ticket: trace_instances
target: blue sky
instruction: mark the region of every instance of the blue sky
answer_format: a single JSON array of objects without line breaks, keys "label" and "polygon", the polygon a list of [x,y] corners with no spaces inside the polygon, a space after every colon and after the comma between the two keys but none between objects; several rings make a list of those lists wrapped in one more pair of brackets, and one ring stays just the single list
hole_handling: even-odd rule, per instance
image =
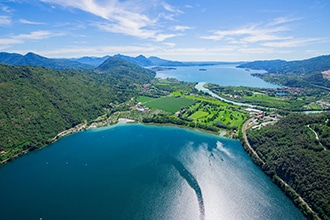
[{"label": "blue sky", "polygon": [[118,53],[131,56],[142,54],[146,56],[157,56],[167,59],[185,61],[245,61],[265,59],[278,59],[295,60],[330,54],[330,0],[189,0],[57,0],[0,0],[0,51],[24,54],[31,51],[47,57],[59,58],[113,55]]}]

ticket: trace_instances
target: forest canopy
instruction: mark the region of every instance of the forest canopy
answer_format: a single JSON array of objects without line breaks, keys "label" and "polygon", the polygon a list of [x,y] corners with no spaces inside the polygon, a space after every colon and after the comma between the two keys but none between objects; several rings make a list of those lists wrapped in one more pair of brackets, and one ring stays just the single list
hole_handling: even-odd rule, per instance
[{"label": "forest canopy", "polygon": [[265,163],[262,167],[265,172],[272,177],[277,175],[292,187],[323,219],[329,219],[330,213],[330,155],[330,120],[330,113],[324,113],[320,114],[292,114],[282,119],[273,126],[268,126],[259,130],[251,130],[248,134],[248,138],[251,145]]},{"label": "forest canopy", "polygon": [[[102,72],[94,70],[54,70],[41,67],[33,67],[29,66],[17,67],[4,65],[0,65],[0,151],[9,151],[6,157],[26,149],[32,150],[44,146],[61,131],[75,126],[86,121],[92,120],[105,113],[105,109],[109,107],[109,103],[121,103],[136,95],[143,84],[149,82],[155,75],[156,73],[118,59],[114,64],[111,60],[107,62],[109,68],[104,68]],[[5,157],[1,154],[0,160]]]}]

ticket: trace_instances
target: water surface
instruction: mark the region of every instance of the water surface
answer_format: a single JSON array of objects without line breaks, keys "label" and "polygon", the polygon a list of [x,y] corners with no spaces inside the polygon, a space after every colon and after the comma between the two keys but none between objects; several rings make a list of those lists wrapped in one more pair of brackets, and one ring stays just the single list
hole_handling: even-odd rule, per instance
[{"label": "water surface", "polygon": [[[237,68],[233,65],[215,65],[211,66],[202,67],[196,66],[182,66],[176,67],[176,70],[157,71],[156,77],[163,78],[175,78],[182,81],[193,82],[204,82],[217,84],[223,86],[245,86],[249,87],[270,88],[278,88],[278,85],[271,84],[266,82],[259,78],[251,76],[251,73],[259,72],[261,71],[255,70],[246,71],[245,69]],[[200,71],[201,68],[206,69],[206,71]]]},{"label": "water surface", "polygon": [[99,129],[95,129],[68,136],[41,150],[31,153],[0,167],[0,205],[1,219],[41,219],[45,220],[72,219],[226,219],[303,219],[302,214],[292,203],[249,158],[238,141],[223,138],[198,132],[172,127],[161,127],[138,125],[121,125]]}]

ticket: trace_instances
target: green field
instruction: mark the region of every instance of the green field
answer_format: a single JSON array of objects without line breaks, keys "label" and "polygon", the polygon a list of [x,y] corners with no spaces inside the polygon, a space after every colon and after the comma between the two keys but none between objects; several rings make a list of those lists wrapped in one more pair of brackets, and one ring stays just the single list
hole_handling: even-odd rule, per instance
[{"label": "green field", "polygon": [[142,103],[143,104],[150,101],[157,99],[155,98],[154,98],[146,96],[139,96],[138,98],[137,96],[137,101]]},{"label": "green field", "polygon": [[156,99],[151,100],[143,102],[141,103],[145,106],[149,108],[163,110],[172,113],[174,113],[178,111],[183,108],[195,103],[196,101],[194,100],[181,97],[178,97],[171,96],[167,97],[163,97]]},{"label": "green field", "polygon": [[255,93],[251,96],[244,96],[244,99],[251,101],[254,103],[258,103],[259,105],[268,106],[273,106],[279,108],[286,107],[290,106],[290,102],[289,102],[288,98],[280,97],[272,97],[266,94],[256,93]]},{"label": "green field", "polygon": [[219,123],[225,126],[234,127],[238,128],[243,124],[247,117],[246,114],[235,107],[227,104],[219,105],[221,104],[214,104],[214,102],[204,102],[200,103],[197,103],[193,105],[185,112],[183,116],[191,119],[196,122],[203,123],[210,125],[215,125],[213,124]]},{"label": "green field", "polygon": [[194,113],[189,117],[192,119],[200,119],[204,118],[210,114],[207,112],[202,111],[198,111]]}]

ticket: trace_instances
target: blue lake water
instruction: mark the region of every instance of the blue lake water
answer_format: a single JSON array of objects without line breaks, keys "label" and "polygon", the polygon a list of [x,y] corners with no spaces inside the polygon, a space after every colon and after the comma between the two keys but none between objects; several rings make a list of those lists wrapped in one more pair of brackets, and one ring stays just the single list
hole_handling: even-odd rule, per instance
[{"label": "blue lake water", "polygon": [[305,219],[293,204],[249,158],[238,141],[194,131],[171,127],[160,127],[140,125],[119,125],[98,129],[94,129],[68,136],[41,150],[31,153],[0,167],[0,211],[1,219],[11,220],[32,219],[54,220],[63,219],[185,219],[270,219]]},{"label": "blue lake water", "polygon": [[[196,66],[182,66],[176,67],[176,70],[158,71],[156,77],[163,78],[175,78],[182,81],[193,82],[204,82],[217,84],[223,86],[243,86],[265,88],[278,88],[278,85],[271,84],[266,82],[259,78],[251,76],[251,73],[262,72],[256,70],[246,71],[245,69],[237,68],[232,65],[215,65],[213,66],[208,66],[204,67]],[[200,71],[199,68],[205,68],[207,71]]]}]

